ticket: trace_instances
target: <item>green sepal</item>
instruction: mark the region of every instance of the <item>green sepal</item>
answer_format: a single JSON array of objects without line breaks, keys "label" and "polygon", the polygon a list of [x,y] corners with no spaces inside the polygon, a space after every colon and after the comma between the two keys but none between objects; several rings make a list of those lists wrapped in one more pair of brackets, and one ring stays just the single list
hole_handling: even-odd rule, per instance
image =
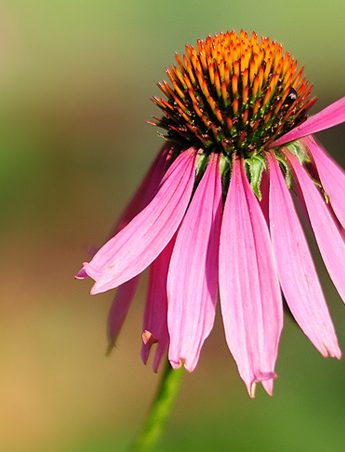
[{"label": "green sepal", "polygon": [[200,153],[202,154],[198,154],[196,160],[196,165],[195,169],[196,173],[196,182],[199,182],[201,179],[204,173],[207,166],[208,161],[209,157],[206,153]]},{"label": "green sepal", "polygon": [[262,194],[260,188],[262,177],[263,172],[266,168],[266,163],[264,157],[259,155],[255,155],[251,157],[246,159],[245,162],[247,169],[249,177],[251,188],[257,197],[261,202]]},{"label": "green sepal", "polygon": [[324,198],[326,204],[328,204],[330,203],[330,199],[329,196],[324,189],[324,188],[320,182],[315,179],[311,177],[312,180],[314,184],[318,189],[321,193]]},{"label": "green sepal", "polygon": [[230,183],[231,167],[231,162],[228,156],[222,155],[221,154],[220,161],[220,170],[222,185],[222,190],[224,198],[226,197],[228,189]]},{"label": "green sepal", "polygon": [[292,183],[292,177],[291,170],[284,156],[278,152],[276,152],[275,155],[276,160],[278,161],[282,170],[284,174],[285,181],[288,188],[291,189]]},{"label": "green sepal", "polygon": [[310,163],[310,158],[308,153],[306,149],[303,144],[299,141],[295,141],[287,145],[287,147],[292,154],[297,157],[297,158],[302,165],[308,163]]},{"label": "green sepal", "polygon": [[328,194],[323,190],[322,192],[325,200],[326,204],[329,204],[330,203],[330,199]]}]

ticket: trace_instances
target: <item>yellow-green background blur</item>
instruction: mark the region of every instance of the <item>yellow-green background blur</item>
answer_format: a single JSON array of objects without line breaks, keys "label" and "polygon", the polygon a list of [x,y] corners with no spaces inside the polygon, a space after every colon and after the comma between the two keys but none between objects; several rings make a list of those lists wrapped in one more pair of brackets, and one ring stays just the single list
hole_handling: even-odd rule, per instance
[{"label": "yellow-green background blur", "polygon": [[[101,244],[144,173],[160,144],[155,129],[144,122],[158,112],[148,99],[159,92],[155,83],[164,77],[164,67],[173,62],[174,52],[210,33],[242,28],[270,36],[284,44],[302,63],[319,99],[316,110],[345,94],[345,2],[338,0],[324,2],[236,0],[183,1],[65,0],[7,0],[0,3],[0,239],[1,261],[0,340],[0,451],[89,452],[124,451],[139,428],[160,378],[141,363],[139,354],[145,279],[142,284],[115,350],[110,358],[105,358],[105,324],[112,293],[89,297],[90,281],[78,282],[72,278],[92,247]],[[157,451],[254,451],[277,452],[304,451],[343,451],[345,435],[345,362],[322,358],[287,316],[277,366],[278,377],[273,398],[269,398],[259,387],[255,401],[249,399],[226,347],[220,319],[203,351],[197,371],[186,376],[172,419]],[[345,309],[321,265],[320,272],[341,345],[345,349]],[[340,126],[319,136],[338,160],[344,164],[345,127]]]}]

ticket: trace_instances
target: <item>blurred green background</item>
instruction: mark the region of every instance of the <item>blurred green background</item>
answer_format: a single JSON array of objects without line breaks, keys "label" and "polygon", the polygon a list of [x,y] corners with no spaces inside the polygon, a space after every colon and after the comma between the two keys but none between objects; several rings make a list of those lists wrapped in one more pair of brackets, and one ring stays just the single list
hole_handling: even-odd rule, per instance
[{"label": "blurred green background", "polygon": [[[155,83],[165,77],[163,68],[173,62],[174,52],[210,33],[242,28],[277,39],[303,63],[319,100],[316,110],[345,94],[345,2],[338,0],[318,3],[296,1],[200,1],[39,0],[7,0],[0,3],[0,193],[1,211],[0,234],[1,263],[0,348],[0,451],[124,451],[140,426],[159,380],[139,359],[141,324],[145,283],[144,279],[114,353],[106,359],[105,322],[112,295],[108,293],[94,297],[88,295],[90,282],[75,282],[72,277],[93,246],[101,244],[161,144],[155,129],[144,122],[157,112],[148,99],[159,91]],[[220,320],[205,347],[197,370],[186,377],[170,424],[158,451],[268,451],[344,451],[345,361],[323,360],[290,319],[286,317],[277,369],[279,376],[272,399],[259,388],[255,401],[249,399],[226,347]],[[320,272],[341,345],[345,348],[345,309],[321,265]],[[341,126],[319,135],[332,154],[344,164],[345,127]]]}]

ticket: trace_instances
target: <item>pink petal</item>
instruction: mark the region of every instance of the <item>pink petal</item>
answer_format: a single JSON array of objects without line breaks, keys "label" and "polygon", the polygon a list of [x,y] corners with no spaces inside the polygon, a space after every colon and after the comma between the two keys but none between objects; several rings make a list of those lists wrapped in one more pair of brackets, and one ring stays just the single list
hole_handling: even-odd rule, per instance
[{"label": "pink petal", "polygon": [[170,260],[174,245],[175,239],[174,237],[167,246],[157,258],[150,266],[149,283],[148,295],[145,308],[143,328],[143,334],[142,358],[145,364],[148,359],[151,347],[154,343],[158,342],[157,348],[153,364],[154,371],[157,372],[161,360],[167,350],[169,343],[169,337],[167,323],[167,277]]},{"label": "pink petal", "polygon": [[120,286],[117,291],[110,309],[108,317],[108,351],[109,353],[115,344],[120,331],[126,317],[133,298],[135,294],[139,280],[139,277],[135,277]]},{"label": "pink petal", "polygon": [[221,307],[227,343],[235,359],[241,376],[247,386],[250,397],[254,397],[256,382],[265,381],[264,387],[268,393],[272,393],[273,386],[272,381],[275,377],[274,369],[278,351],[278,344],[283,322],[282,301],[268,228],[261,209],[247,179],[242,161],[234,159],[231,180],[224,210],[220,241],[219,279]]},{"label": "pink petal", "polygon": [[[160,182],[164,174],[170,153],[170,146],[165,145],[156,157],[143,181],[140,185],[137,191],[122,215],[119,221],[113,231],[112,235],[118,232],[126,226],[133,218],[141,210],[151,201],[157,191]],[[108,354],[114,346],[118,336],[126,317],[137,288],[139,277],[137,276],[123,284],[118,288],[109,312],[108,319]],[[88,276],[82,268],[83,277]]]},{"label": "pink petal", "polygon": [[276,147],[303,137],[332,127],[345,122],[345,97],[343,97],[309,118],[304,122],[279,138],[270,145],[270,147]]},{"label": "pink petal", "polygon": [[180,367],[182,361],[187,371],[193,371],[197,364],[201,349],[213,326],[218,288],[218,255],[220,228],[222,211],[222,188],[217,155],[211,155],[207,168],[197,188],[187,212],[179,229],[170,264],[167,283],[168,297],[168,325],[170,338],[169,357],[171,365],[175,368]]},{"label": "pink petal", "polygon": [[345,174],[342,168],[339,167],[316,140],[311,136],[303,139],[303,143],[306,145],[314,160],[322,185],[325,191],[330,198],[330,202],[335,213],[342,226],[345,227]]},{"label": "pink petal", "polygon": [[340,358],[341,354],[338,344],[334,328],[324,297],[304,233],[295,210],[290,194],[278,164],[274,156],[267,152],[267,158],[270,168],[270,228],[273,247],[277,261],[280,283],[290,310],[302,330],[324,357],[329,356]]},{"label": "pink petal", "polygon": [[88,275],[96,281],[91,293],[96,294],[118,286],[142,272],[160,253],[168,243],[179,226],[189,202],[194,185],[195,175],[195,163],[196,151],[191,148],[179,156],[171,166],[164,177],[157,193],[148,206],[143,210],[124,228],[113,238],[104,245],[93,258],[91,262],[84,264],[84,268]]},{"label": "pink petal", "polygon": [[288,151],[284,151],[293,169],[303,195],[311,224],[323,259],[333,282],[343,300],[345,300],[345,244],[340,232],[322,196],[297,158]]}]

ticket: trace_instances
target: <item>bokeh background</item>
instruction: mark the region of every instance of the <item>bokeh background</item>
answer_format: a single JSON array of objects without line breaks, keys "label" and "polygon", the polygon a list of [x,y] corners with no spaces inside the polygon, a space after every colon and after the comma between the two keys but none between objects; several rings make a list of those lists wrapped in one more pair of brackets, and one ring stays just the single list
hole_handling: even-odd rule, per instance
[{"label": "bokeh background", "polygon": [[[159,91],[155,83],[165,77],[163,68],[173,61],[174,52],[210,33],[242,28],[272,37],[284,44],[303,64],[319,98],[317,109],[345,94],[345,3],[341,0],[323,2],[293,1],[163,0],[125,1],[115,0],[7,0],[0,3],[0,239],[1,261],[0,338],[0,451],[62,451],[91,452],[124,451],[141,425],[160,378],[139,361],[141,322],[145,285],[143,281],[115,350],[109,359],[105,357],[106,342],[105,323],[112,296],[109,292],[92,298],[88,294],[90,282],[75,282],[72,277],[91,248],[102,242],[144,173],[160,144],[156,130],[144,122],[157,112],[148,99]],[[344,450],[345,361],[323,360],[290,319],[286,316],[277,369],[279,376],[272,399],[259,388],[255,401],[249,399],[226,347],[219,319],[201,357],[200,364],[194,373],[186,376],[170,425],[159,447],[158,451],[259,451],[272,452]],[[322,265],[319,269],[341,344],[345,350],[345,310]],[[319,136],[339,162],[344,163],[345,127],[340,126]]]}]

